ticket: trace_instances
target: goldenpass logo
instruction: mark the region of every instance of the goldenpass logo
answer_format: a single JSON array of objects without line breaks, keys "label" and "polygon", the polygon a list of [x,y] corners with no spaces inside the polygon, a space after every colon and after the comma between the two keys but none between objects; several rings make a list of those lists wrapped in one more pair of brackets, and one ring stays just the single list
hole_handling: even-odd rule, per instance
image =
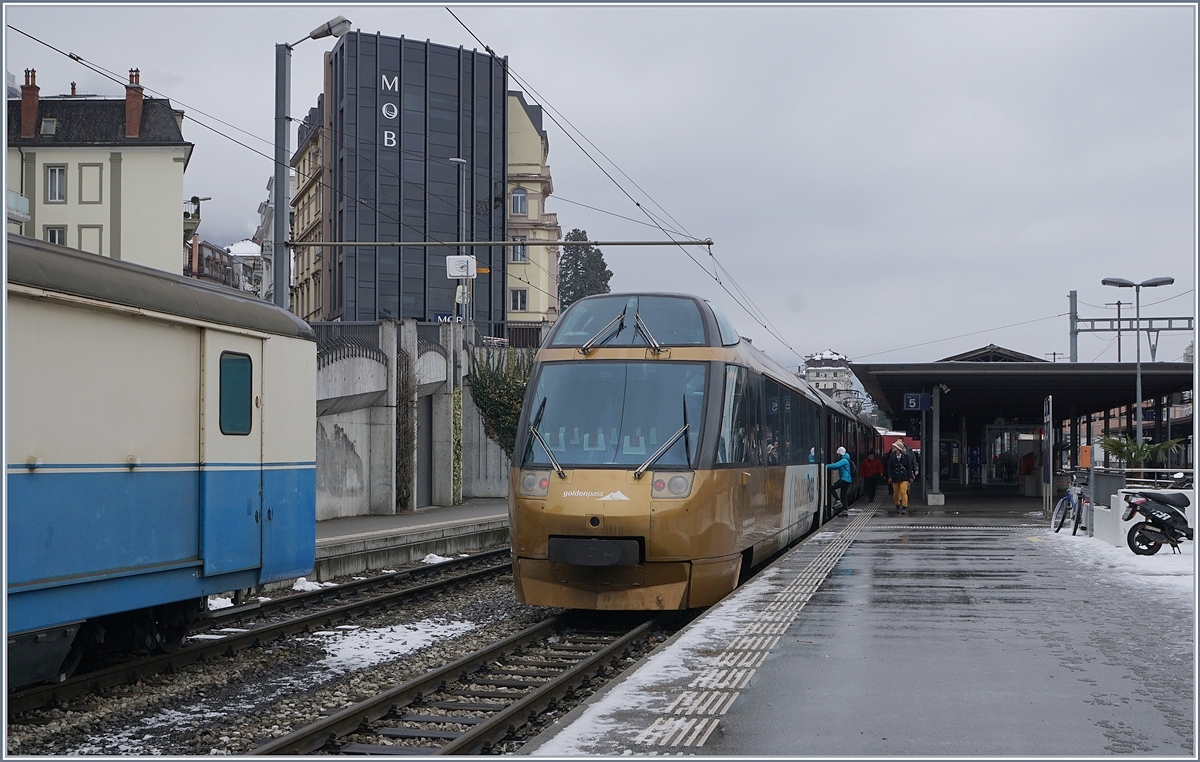
[{"label": "goldenpass logo", "polygon": [[577,490],[563,492],[563,497],[599,497],[604,495],[605,493],[598,491],[594,492]]}]

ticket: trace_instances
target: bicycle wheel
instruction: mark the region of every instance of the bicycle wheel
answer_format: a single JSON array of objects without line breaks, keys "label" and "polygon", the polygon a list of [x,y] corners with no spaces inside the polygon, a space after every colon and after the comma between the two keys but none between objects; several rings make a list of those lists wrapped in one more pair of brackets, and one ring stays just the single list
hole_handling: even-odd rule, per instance
[{"label": "bicycle wheel", "polygon": [[1063,497],[1057,504],[1052,515],[1052,520],[1051,520],[1053,531],[1057,533],[1062,527],[1065,521],[1067,512],[1070,506],[1069,498]]},{"label": "bicycle wheel", "polygon": [[1080,501],[1075,503],[1073,514],[1073,523],[1072,536],[1076,535],[1083,522],[1083,502]]}]

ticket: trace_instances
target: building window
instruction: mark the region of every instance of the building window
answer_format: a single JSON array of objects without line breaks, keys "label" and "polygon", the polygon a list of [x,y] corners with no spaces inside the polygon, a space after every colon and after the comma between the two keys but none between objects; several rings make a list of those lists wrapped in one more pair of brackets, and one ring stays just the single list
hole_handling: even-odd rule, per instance
[{"label": "building window", "polygon": [[510,312],[522,312],[527,311],[528,307],[527,296],[528,293],[527,289],[510,289]]},{"label": "building window", "polygon": [[66,226],[48,226],[44,228],[44,237],[47,242],[60,245],[66,245]]},{"label": "building window", "polygon": [[48,165],[46,168],[46,203],[65,203],[67,199],[66,178],[66,165]]},{"label": "building window", "polygon": [[46,118],[41,121],[40,130],[40,135],[49,136],[56,134],[56,119],[50,118]]},{"label": "building window", "polygon": [[523,263],[527,262],[526,246],[522,243],[528,240],[523,236],[514,236],[512,240],[522,242],[520,245],[515,245],[511,247],[511,262],[516,263]]},{"label": "building window", "polygon": [[515,216],[518,215],[527,215],[527,192],[521,188],[517,188],[512,191],[511,202],[511,214]]}]

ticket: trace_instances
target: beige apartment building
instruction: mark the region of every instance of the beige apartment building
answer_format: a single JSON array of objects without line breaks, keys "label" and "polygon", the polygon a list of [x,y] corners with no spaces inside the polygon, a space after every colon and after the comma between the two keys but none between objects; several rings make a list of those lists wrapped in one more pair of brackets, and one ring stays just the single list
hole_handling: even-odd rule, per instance
[{"label": "beige apartment building", "polygon": [[[291,165],[295,172],[295,189],[291,202],[293,214],[292,227],[297,242],[330,240],[329,210],[333,208],[328,174],[324,159],[322,142],[326,134],[325,125],[324,97],[320,94],[316,107],[309,110],[307,117],[300,127],[298,139],[299,145],[291,160]],[[293,313],[309,322],[325,320],[325,306],[328,302],[328,287],[322,276],[324,260],[322,247],[293,247],[291,306]]]},{"label": "beige apartment building", "polygon": [[194,146],[183,139],[181,128],[183,115],[165,99],[144,98],[138,70],[131,70],[124,100],[77,94],[72,82],[70,94],[41,98],[34,69],[28,69],[18,98],[8,99],[7,187],[9,208],[22,207],[20,215],[8,214],[8,231],[173,273],[182,273],[184,236],[183,177]]},{"label": "beige apartment building", "polygon": [[526,242],[521,246],[513,246],[507,251],[506,316],[507,321],[552,322],[558,317],[558,273],[559,247],[535,242],[561,240],[561,231],[556,214],[545,212],[545,202],[554,190],[548,163],[548,137],[542,125],[542,110],[540,106],[527,103],[522,92],[510,91],[508,95],[508,204],[507,229],[510,240]]}]

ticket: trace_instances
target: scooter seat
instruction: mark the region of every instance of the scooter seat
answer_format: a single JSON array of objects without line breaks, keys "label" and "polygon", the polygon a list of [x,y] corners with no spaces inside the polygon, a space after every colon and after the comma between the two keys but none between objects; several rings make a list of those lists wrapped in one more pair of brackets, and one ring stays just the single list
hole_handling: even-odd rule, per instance
[{"label": "scooter seat", "polygon": [[1149,500],[1164,503],[1179,508],[1183,508],[1189,506],[1190,502],[1186,494],[1177,492],[1170,493],[1158,492],[1138,492],[1139,495]]}]

